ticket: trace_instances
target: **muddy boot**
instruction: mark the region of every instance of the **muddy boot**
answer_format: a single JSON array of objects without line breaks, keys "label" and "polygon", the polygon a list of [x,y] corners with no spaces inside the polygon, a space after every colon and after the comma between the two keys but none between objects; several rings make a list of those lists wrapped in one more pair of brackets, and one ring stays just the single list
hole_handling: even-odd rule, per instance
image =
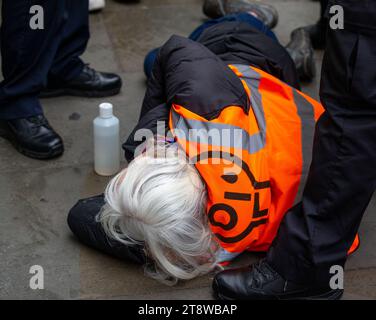
[{"label": "muddy boot", "polygon": [[316,69],[314,57],[314,52],[308,31],[304,28],[298,28],[293,31],[291,35],[291,39],[289,43],[286,48],[295,64],[300,80],[305,81],[311,81],[315,77],[316,73]]},{"label": "muddy boot", "polygon": [[272,6],[268,4],[261,3],[248,0],[205,0],[203,7],[204,14],[213,19],[219,18],[227,15],[241,13],[249,13],[253,15],[263,22],[265,25],[271,29],[277,25],[278,21],[278,13],[276,9]]}]

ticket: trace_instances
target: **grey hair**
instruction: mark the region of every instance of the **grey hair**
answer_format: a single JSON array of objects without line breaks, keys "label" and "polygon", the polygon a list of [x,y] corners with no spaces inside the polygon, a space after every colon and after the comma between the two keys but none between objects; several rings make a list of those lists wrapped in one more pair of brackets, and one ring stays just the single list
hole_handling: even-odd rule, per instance
[{"label": "grey hair", "polygon": [[184,152],[179,148],[177,143],[166,143],[164,139],[154,137],[146,142],[146,148],[144,153],[134,159],[127,168],[115,177],[108,185],[105,192],[106,204],[103,208],[98,218],[108,236],[126,245],[144,244],[146,254],[152,258],[153,264],[145,265],[145,272],[151,277],[169,285],[174,285],[180,280],[188,280],[207,273],[218,267],[217,254],[219,247],[210,229],[206,214],[207,194],[205,185],[195,167],[190,164]]}]

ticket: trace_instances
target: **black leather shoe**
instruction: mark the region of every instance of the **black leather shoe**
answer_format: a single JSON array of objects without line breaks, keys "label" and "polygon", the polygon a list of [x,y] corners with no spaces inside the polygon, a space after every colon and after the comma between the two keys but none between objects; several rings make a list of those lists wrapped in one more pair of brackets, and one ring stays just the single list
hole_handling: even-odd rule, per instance
[{"label": "black leather shoe", "polygon": [[36,116],[22,119],[8,120],[0,120],[0,136],[9,140],[18,151],[26,156],[37,159],[50,159],[55,158],[63,154],[64,150],[63,142],[60,136],[52,129],[47,120],[43,115]]},{"label": "black leather shoe", "polygon": [[277,25],[278,21],[278,13],[276,9],[271,5],[253,1],[247,0],[205,0],[203,7],[204,14],[210,18],[215,19],[222,17],[226,15],[241,13],[243,12],[253,14],[267,26],[271,29]]},{"label": "black leather shoe", "polygon": [[119,93],[122,86],[122,80],[118,75],[110,73],[99,72],[91,68],[87,65],[85,65],[80,75],[73,80],[67,83],[55,83],[53,84],[49,83],[46,89],[41,92],[40,97],[43,98],[56,97],[66,95],[85,97],[106,97],[115,95]]},{"label": "black leather shoe", "polygon": [[216,275],[213,282],[213,289],[216,298],[222,300],[338,300],[342,295],[344,290],[332,290],[329,288],[315,288],[295,284],[285,280],[264,260],[250,267],[224,271]]},{"label": "black leather shoe", "polygon": [[295,64],[300,80],[305,81],[311,81],[315,77],[316,73],[316,67],[314,57],[314,52],[310,38],[309,34],[305,28],[298,28],[293,31],[291,35],[291,39],[289,43],[286,48]]}]

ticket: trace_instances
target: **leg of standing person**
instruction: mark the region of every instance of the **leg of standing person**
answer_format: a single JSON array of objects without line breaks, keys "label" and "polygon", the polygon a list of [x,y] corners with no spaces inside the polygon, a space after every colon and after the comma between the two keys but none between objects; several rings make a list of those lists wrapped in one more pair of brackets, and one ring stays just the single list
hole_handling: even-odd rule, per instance
[{"label": "leg of standing person", "polygon": [[316,49],[324,49],[326,44],[326,37],[328,22],[325,16],[326,8],[327,10],[329,0],[320,0],[320,17],[317,23],[313,25],[310,25],[303,28],[308,32],[308,33],[311,39],[313,47]]},{"label": "leg of standing person", "polygon": [[[333,266],[344,266],[364,213],[376,188],[376,81],[373,69],[368,67],[376,62],[376,26],[373,18],[376,13],[376,3],[369,1],[359,2],[336,1],[332,4],[341,4],[345,9],[345,30],[329,30],[327,47],[323,65],[321,96],[326,112],[318,122],[313,153],[313,160],[302,202],[289,211],[281,225],[277,236],[265,260],[255,267],[221,273],[215,278],[214,289],[219,296],[236,298],[240,295],[248,299],[270,298],[339,298],[344,291],[330,289],[330,271]],[[264,280],[254,283],[260,286],[245,286],[255,278]]]},{"label": "leg of standing person", "polygon": [[[60,36],[65,24],[64,15],[65,1],[45,1],[3,0],[2,7],[1,44],[3,80],[0,85],[0,135],[10,140],[19,151],[29,156],[44,159],[54,157],[63,154],[63,144],[61,139],[52,129],[44,117],[38,96],[46,82],[47,76],[59,46]],[[43,9],[43,28],[34,30],[29,24],[33,16],[30,12],[31,7],[37,5]]]},{"label": "leg of standing person", "polygon": [[[84,51],[89,38],[88,21],[88,0],[65,0],[54,2],[43,0],[35,0],[28,2],[17,0],[13,1],[5,0],[2,7],[2,23],[1,36],[4,80],[0,85],[0,135],[8,140],[22,153],[30,157],[41,159],[48,159],[56,157],[62,154],[64,149],[62,140],[53,130],[44,117],[38,97],[43,91],[45,96],[56,96],[66,94],[72,94],[80,96],[96,96],[101,97],[115,94],[119,92],[122,84],[120,77],[114,74],[97,72],[83,63],[79,57]],[[30,12],[32,6],[39,6],[42,10],[43,20],[43,28],[34,30],[30,26],[30,22],[33,16]],[[42,90],[48,85],[48,90]]]},{"label": "leg of standing person", "polygon": [[48,82],[61,81],[66,82],[70,81],[79,75],[82,71],[84,67],[84,64],[80,57],[85,51],[90,37],[89,24],[89,16],[87,13],[87,1],[85,0],[76,1],[72,0],[66,0],[66,18],[69,22],[65,26],[61,36],[61,40],[52,65],[49,72]]},{"label": "leg of standing person", "polygon": [[47,88],[41,92],[40,97],[55,97],[65,95],[69,95],[89,97],[105,97],[115,95],[119,93],[122,85],[122,81],[118,75],[111,73],[99,72],[91,68],[81,60],[80,56],[84,53],[90,36],[89,27],[88,0],[66,0],[65,13],[65,18],[67,22],[62,31],[60,43],[49,72],[48,77]]},{"label": "leg of standing person", "polygon": [[[302,203],[287,214],[275,244],[269,252],[268,260],[283,275],[288,279],[301,281],[310,279],[324,285],[329,283],[330,268],[335,265],[344,266],[348,251],[353,242],[364,213],[376,188],[376,82],[374,70],[368,67],[376,62],[376,28],[371,25],[362,27],[347,24],[344,30],[328,30],[328,44],[323,64],[323,71],[320,96],[326,111],[318,123],[312,164]],[[347,6],[345,19],[363,26],[370,13],[376,14],[376,4],[364,3],[351,4],[351,8]],[[363,16],[365,20],[352,21]]]}]

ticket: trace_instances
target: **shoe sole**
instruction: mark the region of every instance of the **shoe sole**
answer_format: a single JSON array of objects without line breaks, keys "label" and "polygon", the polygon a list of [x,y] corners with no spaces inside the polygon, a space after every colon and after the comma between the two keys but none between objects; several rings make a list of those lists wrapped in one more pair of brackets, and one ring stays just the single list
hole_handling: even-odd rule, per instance
[{"label": "shoe sole", "polygon": [[41,153],[26,149],[20,146],[16,141],[11,134],[6,133],[0,131],[0,137],[4,138],[5,139],[20,153],[27,157],[39,160],[48,160],[57,158],[61,156],[64,152],[64,146],[60,144],[47,153]]},{"label": "shoe sole", "polygon": [[[297,300],[303,301],[318,300],[339,300],[343,295],[344,291],[342,290],[332,290],[334,291],[327,292],[320,295],[305,297],[281,297],[275,296],[273,300]],[[215,281],[213,284],[214,294],[214,298],[218,300],[226,301],[234,301],[238,299],[231,298],[220,293],[219,293],[217,289],[218,285]],[[260,299],[263,300],[271,300],[273,299]]]},{"label": "shoe sole", "polygon": [[65,96],[85,97],[90,98],[101,98],[105,97],[114,96],[120,93],[121,87],[120,87],[118,88],[117,88],[105,91],[86,91],[71,89],[58,89],[50,90],[42,92],[39,96],[39,98],[51,98]]}]

